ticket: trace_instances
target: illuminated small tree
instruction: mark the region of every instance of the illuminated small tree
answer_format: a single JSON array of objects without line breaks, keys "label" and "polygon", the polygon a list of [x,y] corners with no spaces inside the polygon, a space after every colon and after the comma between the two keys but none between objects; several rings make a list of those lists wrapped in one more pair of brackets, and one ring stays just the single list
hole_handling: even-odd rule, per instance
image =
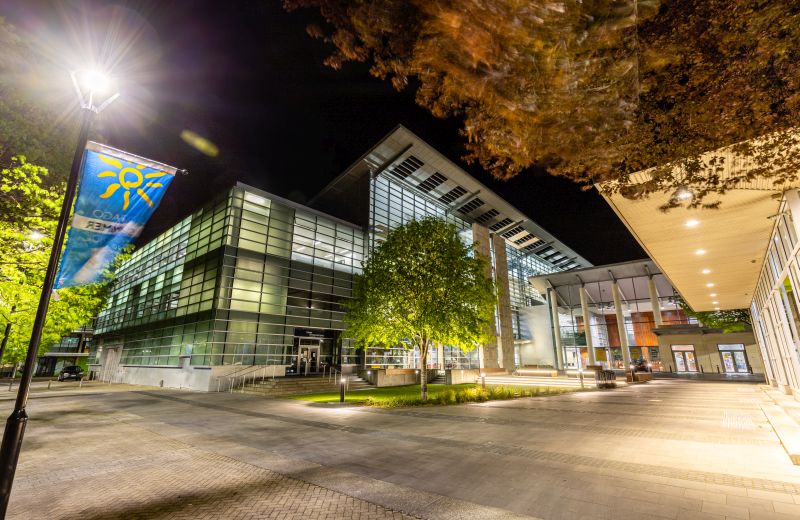
[{"label": "illuminated small tree", "polygon": [[454,226],[434,217],[406,223],[390,232],[385,242],[375,249],[365,264],[363,274],[356,276],[352,299],[345,304],[347,334],[364,348],[373,347],[388,348],[401,346],[406,349],[417,348],[420,354],[421,384],[421,399],[427,401],[427,362],[430,349],[436,345],[447,345],[469,351],[486,341],[494,318],[495,290],[493,282],[488,276],[488,261],[461,240]]}]

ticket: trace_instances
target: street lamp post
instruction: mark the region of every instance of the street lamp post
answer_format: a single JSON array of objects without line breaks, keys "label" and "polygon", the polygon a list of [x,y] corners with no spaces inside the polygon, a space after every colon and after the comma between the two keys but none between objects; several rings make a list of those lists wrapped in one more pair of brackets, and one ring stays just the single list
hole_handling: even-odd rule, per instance
[{"label": "street lamp post", "polygon": [[[73,72],[72,79],[80,100],[82,117],[78,141],[74,155],[69,176],[42,288],[14,409],[7,420],[0,449],[0,519],[5,517],[19,455],[28,418],[26,408],[29,391],[50,299],[57,273],[58,264],[79,179],[81,164],[91,125],[95,115],[119,96],[116,92],[99,105],[95,105],[95,96],[102,93],[108,86],[108,80],[103,76],[95,72],[85,73],[82,78],[79,73]],[[84,89],[88,91],[88,95],[84,97]]]}]

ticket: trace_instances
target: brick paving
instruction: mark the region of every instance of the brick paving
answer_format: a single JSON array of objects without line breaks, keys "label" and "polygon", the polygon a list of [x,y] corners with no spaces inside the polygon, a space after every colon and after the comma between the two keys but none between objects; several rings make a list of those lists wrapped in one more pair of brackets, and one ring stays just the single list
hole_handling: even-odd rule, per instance
[{"label": "brick paving", "polygon": [[753,384],[657,381],[616,390],[455,406],[389,410],[315,405],[298,401],[272,400],[234,394],[202,394],[152,389],[130,389],[33,399],[29,411],[32,418],[11,503],[12,518],[423,518],[431,520],[537,518],[552,520],[795,520],[800,518],[800,467],[792,465],[759,405],[770,400],[760,386]]},{"label": "brick paving", "polygon": [[[59,416],[57,412],[46,412],[43,418],[39,407],[39,420],[33,421],[27,437],[12,496],[9,519],[74,519],[90,520],[123,519],[306,519],[313,520],[353,519],[366,520],[415,518],[360,499],[225,456],[208,452],[179,441],[169,439],[125,421],[125,416],[98,414],[86,408],[73,409],[70,416]],[[91,428],[76,427],[76,417],[87,417]]]}]

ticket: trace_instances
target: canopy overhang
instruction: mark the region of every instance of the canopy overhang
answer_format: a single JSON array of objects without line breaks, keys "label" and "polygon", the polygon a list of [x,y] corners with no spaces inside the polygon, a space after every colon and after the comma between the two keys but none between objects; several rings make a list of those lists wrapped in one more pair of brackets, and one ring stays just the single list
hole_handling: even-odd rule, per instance
[{"label": "canopy overhang", "polygon": [[[628,199],[617,193],[604,193],[604,186],[598,186],[601,193],[640,244],[694,311],[707,311],[749,308],[767,250],[784,191],[798,186],[798,182],[777,184],[768,179],[756,178],[738,183],[723,194],[710,196],[706,202],[711,203],[717,201],[721,203],[717,209],[710,209],[678,207],[665,211],[660,210],[673,197],[673,193],[657,193],[641,199]],[[708,158],[726,156],[723,179],[743,172],[747,167],[747,161],[738,158],[725,148],[706,154]],[[651,179],[651,169],[633,174],[634,182],[644,183]]]}]

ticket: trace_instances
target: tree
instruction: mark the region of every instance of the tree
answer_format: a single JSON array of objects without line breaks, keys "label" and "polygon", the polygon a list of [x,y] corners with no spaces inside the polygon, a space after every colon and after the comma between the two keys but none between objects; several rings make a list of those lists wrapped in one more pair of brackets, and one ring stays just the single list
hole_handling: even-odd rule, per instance
[{"label": "tree", "polygon": [[715,311],[705,311],[697,312],[692,309],[682,298],[678,297],[677,302],[685,314],[690,317],[694,318],[705,327],[722,329],[724,333],[747,331],[752,330],[752,326],[751,317],[749,311],[745,309],[738,309]]},{"label": "tree", "polygon": [[427,401],[427,358],[432,345],[442,344],[468,351],[487,340],[494,318],[495,291],[493,282],[488,276],[488,261],[461,240],[454,225],[435,218],[426,218],[418,221],[411,221],[391,231],[386,240],[373,253],[364,265],[363,274],[355,277],[352,300],[345,303],[347,334],[363,347],[401,347],[419,349],[421,369],[421,398]]},{"label": "tree", "polygon": [[[283,0],[286,9],[317,8],[329,29],[309,25],[309,33],[332,44],[335,49],[325,62],[336,69],[348,61],[370,62],[372,74],[402,89],[415,84],[417,102],[438,117],[462,117],[468,161],[477,161],[499,178],[509,178],[532,166],[546,167],[550,173],[633,198],[690,187],[694,195],[689,206],[715,207],[714,195],[745,181],[764,177],[780,183],[796,179],[800,168],[800,133],[791,131],[800,124],[800,4],[790,0],[670,0],[564,0],[560,2],[507,0]],[[748,168],[730,175],[724,165],[737,160],[747,161]],[[641,184],[629,174],[651,168],[652,180]],[[730,152],[701,157],[702,153],[731,146]],[[676,196],[664,208],[676,206],[680,201]]]},{"label": "tree", "polygon": [[[0,170],[0,242],[0,320],[12,325],[3,360],[16,363],[23,360],[27,350],[37,306],[62,201],[63,186],[48,188],[43,184],[49,172],[44,168],[27,162],[24,157],[18,156],[8,166]],[[111,275],[109,271],[104,283],[58,290],[58,300],[51,300],[39,350],[40,355],[45,352],[64,335],[90,322],[104,305],[110,289]]]}]

